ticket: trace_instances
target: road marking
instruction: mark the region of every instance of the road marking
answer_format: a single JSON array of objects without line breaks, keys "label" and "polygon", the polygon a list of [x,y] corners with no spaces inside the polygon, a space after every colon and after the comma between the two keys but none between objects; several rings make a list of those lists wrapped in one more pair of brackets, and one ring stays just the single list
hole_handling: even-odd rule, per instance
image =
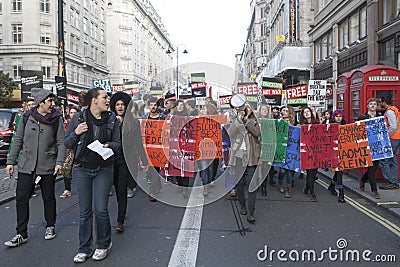
[{"label": "road marking", "polygon": [[394,202],[378,202],[377,205],[397,205],[400,203],[398,202],[392,201]]},{"label": "road marking", "polygon": [[[400,227],[399,227],[376,213],[361,205],[360,203],[353,199],[345,195],[345,198],[347,202],[348,203],[355,208],[366,215],[380,224],[391,231],[393,233],[399,237],[400,237]],[[316,180],[319,184],[327,189],[328,188],[328,184],[320,180]]]},{"label": "road marking", "polygon": [[192,188],[190,196],[182,221],[171,256],[168,266],[172,267],[179,266],[187,266],[194,267],[196,266],[197,254],[199,242],[202,219],[203,208],[204,200],[203,191],[203,187],[199,186]]}]

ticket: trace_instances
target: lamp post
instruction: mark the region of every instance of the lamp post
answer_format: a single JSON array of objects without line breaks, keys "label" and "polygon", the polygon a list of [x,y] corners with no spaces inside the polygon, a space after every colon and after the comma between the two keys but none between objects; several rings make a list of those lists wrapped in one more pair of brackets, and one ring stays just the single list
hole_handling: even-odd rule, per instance
[{"label": "lamp post", "polygon": [[[179,46],[181,46],[186,47],[182,44],[177,44],[175,48],[176,52],[176,86],[176,99],[180,98],[179,97]],[[167,54],[171,54],[172,52],[168,47],[168,50],[166,52]],[[185,47],[183,53],[186,54],[189,52],[187,51]]]}]

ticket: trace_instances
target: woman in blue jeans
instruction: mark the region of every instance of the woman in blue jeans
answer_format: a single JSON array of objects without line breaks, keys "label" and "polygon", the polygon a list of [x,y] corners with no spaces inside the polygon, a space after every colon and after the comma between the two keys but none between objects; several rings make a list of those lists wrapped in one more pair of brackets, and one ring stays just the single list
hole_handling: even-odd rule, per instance
[{"label": "woman in blue jeans", "polygon": [[74,262],[80,263],[85,261],[92,253],[93,228],[92,203],[93,201],[94,214],[94,218],[96,222],[96,228],[95,228],[97,244],[95,244],[96,249],[92,257],[95,260],[103,260],[107,255],[108,251],[111,247],[111,227],[108,209],[108,196],[113,180],[113,167],[114,155],[105,159],[101,156],[87,147],[90,144],[95,141],[99,141],[104,148],[109,148],[113,150],[114,154],[119,153],[121,148],[120,137],[120,132],[116,115],[108,110],[110,100],[105,91],[100,88],[94,88],[89,90],[86,96],[86,103],[88,107],[78,116],[74,116],[69,125],[64,144],[68,149],[75,149],[75,158],[72,174],[78,193],[80,212],[79,243],[79,247],[78,252],[74,258]]}]

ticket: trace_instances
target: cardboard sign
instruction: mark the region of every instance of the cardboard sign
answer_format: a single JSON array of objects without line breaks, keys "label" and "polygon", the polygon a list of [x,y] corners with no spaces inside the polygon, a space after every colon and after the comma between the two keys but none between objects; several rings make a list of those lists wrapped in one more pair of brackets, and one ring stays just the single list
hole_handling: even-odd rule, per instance
[{"label": "cardboard sign", "polygon": [[375,117],[377,118],[372,118],[365,121],[366,128],[372,161],[393,157],[393,153],[390,140],[386,126],[386,122],[384,117]]},{"label": "cardboard sign", "polygon": [[219,108],[224,109],[230,108],[230,100],[232,96],[233,95],[220,95],[218,96],[219,100]]},{"label": "cardboard sign", "polygon": [[309,80],[308,93],[307,99],[309,107],[310,106],[325,106],[327,81],[325,80]]},{"label": "cardboard sign", "polygon": [[67,87],[66,89],[67,84],[66,77],[60,76],[55,76],[55,84],[56,88],[57,102],[59,105],[64,105],[64,107],[67,103],[66,97],[67,91]]},{"label": "cardboard sign", "polygon": [[43,72],[41,71],[27,70],[21,70],[21,99],[22,101],[26,101],[34,98],[31,95],[31,89],[34,88],[43,88]]},{"label": "cardboard sign", "polygon": [[298,85],[300,86],[288,87],[286,89],[286,94],[287,104],[290,105],[298,105],[307,104],[307,98],[308,90],[307,85]]},{"label": "cardboard sign", "polygon": [[342,170],[365,167],[371,166],[373,165],[372,160],[369,149],[368,142],[366,127],[365,122],[358,122],[344,125],[339,125],[338,134],[338,158],[339,158],[337,170]]},{"label": "cardboard sign", "polygon": [[140,120],[140,126],[144,147],[147,155],[149,159],[149,165],[156,167],[164,167],[168,166],[169,144],[169,140],[170,124],[166,123],[165,124],[165,120]]},{"label": "cardboard sign", "polygon": [[338,124],[311,124],[301,126],[301,142],[300,146],[301,150],[300,152],[301,160],[301,169],[303,170],[321,168],[336,168],[338,165],[338,155],[337,151],[338,135]]},{"label": "cardboard sign", "polygon": [[222,150],[222,135],[221,124],[219,121],[224,118],[216,118],[219,117],[227,117],[222,115],[215,116],[211,116],[199,117],[197,120],[197,136],[195,156],[195,160],[214,159],[223,157]]},{"label": "cardboard sign", "polygon": [[104,79],[96,79],[92,81],[93,87],[97,87],[101,88],[107,92],[107,93],[111,93],[112,92],[112,88],[110,79],[106,78]]}]

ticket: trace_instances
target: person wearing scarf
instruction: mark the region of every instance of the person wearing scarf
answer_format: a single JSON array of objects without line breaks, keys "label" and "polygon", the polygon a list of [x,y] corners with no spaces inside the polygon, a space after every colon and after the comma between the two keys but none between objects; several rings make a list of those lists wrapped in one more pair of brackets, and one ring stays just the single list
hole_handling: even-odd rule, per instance
[{"label": "person wearing scarf", "polygon": [[16,247],[27,242],[28,238],[29,206],[29,200],[36,184],[40,185],[44,207],[44,211],[46,223],[45,239],[48,240],[55,238],[56,208],[56,202],[54,189],[55,183],[55,175],[60,174],[62,165],[65,159],[66,151],[63,143],[64,139],[64,127],[60,112],[55,109],[54,98],[55,97],[51,91],[38,88],[33,88],[31,93],[34,98],[35,107],[23,114],[22,121],[17,129],[13,145],[8,156],[6,170],[8,177],[12,177],[14,173],[14,165],[18,164],[18,177],[16,190],[17,234],[14,238],[4,243],[7,247]]},{"label": "person wearing scarf", "polygon": [[[113,182],[113,168],[114,156],[104,159],[98,154],[87,147],[90,144],[97,140],[102,144],[104,148],[109,148],[113,150],[114,154],[120,153],[121,146],[119,125],[115,114],[108,110],[110,100],[105,91],[100,88],[94,88],[87,91],[85,104],[88,108],[74,116],[69,124],[64,143],[68,149],[76,149],[74,164],[72,174],[78,193],[80,212],[79,239],[79,247],[78,252],[74,258],[74,262],[80,263],[85,262],[88,257],[92,255],[93,227],[93,212],[96,223],[95,231],[97,243],[93,244],[96,248],[91,259],[98,260],[102,260],[107,257],[108,252],[112,245],[111,238],[111,226],[108,208],[109,191]],[[94,210],[92,210],[92,201],[93,203]]]}]

